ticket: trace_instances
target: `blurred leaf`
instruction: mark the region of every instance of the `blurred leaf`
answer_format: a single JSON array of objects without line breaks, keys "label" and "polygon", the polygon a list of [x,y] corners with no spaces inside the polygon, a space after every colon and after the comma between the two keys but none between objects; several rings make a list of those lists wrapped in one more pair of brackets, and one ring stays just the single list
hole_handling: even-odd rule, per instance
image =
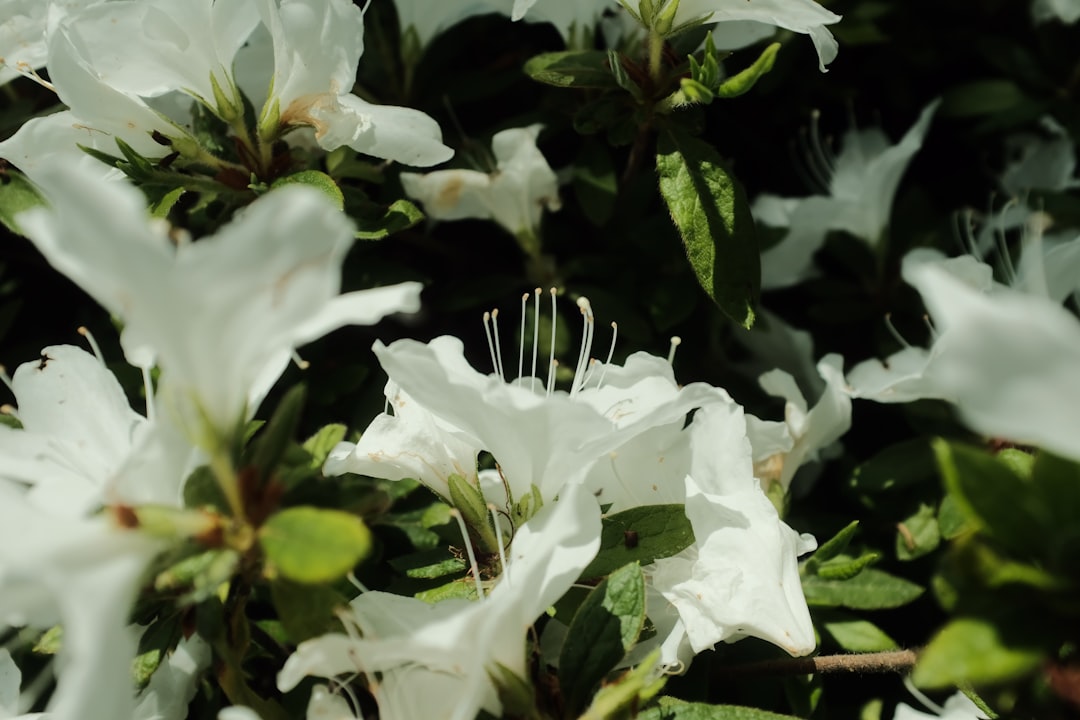
[{"label": "blurred leaf", "polygon": [[736,97],[750,91],[761,77],[772,70],[778,52],[781,47],[781,43],[772,43],[766,47],[752,65],[722,81],[716,89],[716,96],[723,99]]},{"label": "blurred leaf", "polygon": [[876,652],[894,649],[900,646],[892,638],[876,625],[866,620],[838,611],[823,610],[819,613],[815,613],[815,622],[843,649],[850,652]]},{"label": "blurred leaf", "polygon": [[23,174],[8,168],[0,177],[0,220],[8,229],[17,234],[22,234],[15,221],[16,215],[34,207],[45,205],[45,200]]},{"label": "blurred leaf", "polygon": [[303,443],[303,449],[311,455],[311,468],[321,468],[330,453],[337,444],[343,441],[347,431],[347,427],[339,423],[326,425],[323,427]]},{"label": "blurred leaf", "polygon": [[713,147],[674,128],[668,128],[660,137],[657,154],[657,169],[660,179],[660,192],[680,233],[692,268],[701,286],[727,316],[745,328],[752,326],[760,284],[760,260],[750,208],[741,187],[723,168],[721,159]]},{"label": "blurred leaf", "polygon": [[645,565],[656,559],[673,556],[694,542],[693,530],[681,504],[644,506],[629,509],[603,518],[600,550],[596,557],[582,573],[583,578],[601,577],[631,562],[638,562]]},{"label": "blurred leaf", "polygon": [[952,88],[945,93],[941,110],[941,114],[959,117],[970,117],[994,114],[1013,109],[1026,103],[1028,98],[1014,82],[1004,79],[988,79],[969,83]]},{"label": "blurred leaf", "polygon": [[939,546],[941,539],[941,535],[934,509],[927,505],[923,504],[916,513],[898,524],[895,544],[895,548],[898,559],[903,560],[914,560],[931,552]]},{"label": "blurred leaf", "polygon": [[951,621],[934,637],[922,653],[912,675],[912,680],[917,686],[930,689],[947,688],[959,685],[978,685],[998,683],[1018,678],[1036,669],[1043,660],[1043,653],[1034,647],[1010,647],[1004,643],[994,622],[977,618],[959,618]]},{"label": "blurred leaf", "polygon": [[637,720],[796,720],[795,716],[783,715],[753,708],[728,705],[709,705],[702,703],[692,703],[665,697],[660,699],[660,706],[647,709],[638,714]]},{"label": "blurred leaf", "polygon": [[932,449],[927,439],[920,437],[898,443],[883,450],[856,468],[848,480],[848,487],[861,495],[874,495],[892,493],[920,484],[936,477],[936,462]]},{"label": "blurred leaf", "polygon": [[344,208],[344,196],[340,188],[333,178],[325,173],[315,170],[304,170],[293,174],[279,178],[272,183],[271,188],[278,188],[290,185],[301,185],[313,188],[320,192],[333,202],[340,211]]},{"label": "blurred leaf", "polygon": [[283,579],[277,579],[270,584],[271,598],[275,609],[290,642],[296,644],[329,632],[341,630],[341,624],[334,612],[339,608],[347,607],[348,601],[335,590],[326,586],[303,585]]},{"label": "blurred leaf", "polygon": [[542,54],[529,59],[525,64],[523,70],[532,79],[542,83],[559,87],[610,89],[619,87],[617,80],[608,64],[608,55],[605,51],[585,50],[572,50]]},{"label": "blurred leaf", "polygon": [[951,540],[972,529],[968,522],[967,517],[953,495],[946,495],[943,499],[938,511],[937,519],[941,536],[947,540]]},{"label": "blurred leaf", "polygon": [[604,684],[596,694],[588,709],[581,715],[580,720],[611,720],[640,717],[638,709],[658,693],[666,683],[666,677],[656,670],[660,655],[660,649],[656,648],[646,659],[614,681]]},{"label": "blurred leaf", "polygon": [[623,657],[636,642],[644,624],[645,616],[645,584],[640,565],[635,561],[615,571],[591,592],[582,604],[571,623],[559,660],[559,682],[568,710],[577,711],[586,705],[594,687]]},{"label": "blurred leaf", "polygon": [[379,240],[412,227],[422,221],[425,217],[416,205],[405,199],[399,199],[391,204],[380,217],[371,217],[360,215],[351,215],[358,227],[355,237],[364,240]]},{"label": "blurred leaf", "polygon": [[332,582],[342,577],[371,552],[371,533],[358,517],[340,511],[301,506],[287,509],[272,516],[259,530],[258,538],[266,558],[268,574],[285,578],[299,583],[312,584]]},{"label": "blurred leaf", "polygon": [[573,167],[573,189],[579,205],[588,220],[596,226],[603,226],[610,219],[614,209],[618,189],[617,181],[609,150],[603,143],[585,141]]}]

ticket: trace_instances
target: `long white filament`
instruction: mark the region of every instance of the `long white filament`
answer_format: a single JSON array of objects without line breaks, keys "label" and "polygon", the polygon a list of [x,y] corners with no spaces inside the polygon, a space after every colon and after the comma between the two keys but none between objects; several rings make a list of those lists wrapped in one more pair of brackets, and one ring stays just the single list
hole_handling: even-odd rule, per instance
[{"label": "long white filament", "polygon": [[478,566],[467,527],[461,514],[457,509],[451,509],[450,514],[455,517],[460,529],[476,587],[477,593],[480,600],[485,600],[483,588]]},{"label": "long white filament", "polygon": [[102,365],[106,365],[104,357],[98,344],[89,329],[84,326],[80,326],[76,331],[85,338],[93,354]]},{"label": "long white filament", "polygon": [[487,507],[492,517],[495,528],[501,572],[505,573],[508,566],[506,560],[504,553],[504,544],[502,531],[496,506],[488,502]]},{"label": "long white filament", "polygon": [[519,357],[517,377],[517,384],[521,384],[523,377],[525,339],[526,316],[527,305],[529,294],[524,292],[521,299],[521,309],[519,331],[520,340],[519,341]]},{"label": "long white filament", "polygon": [[501,379],[505,382],[506,378],[501,350],[501,345],[497,322],[499,312],[497,308],[491,312],[492,328],[492,334],[494,338],[494,342],[497,365],[497,371]]}]

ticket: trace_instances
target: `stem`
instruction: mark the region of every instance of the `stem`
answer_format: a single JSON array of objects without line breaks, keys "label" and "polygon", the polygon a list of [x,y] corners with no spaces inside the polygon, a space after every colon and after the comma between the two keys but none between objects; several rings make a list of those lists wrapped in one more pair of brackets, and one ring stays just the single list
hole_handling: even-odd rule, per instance
[{"label": "stem", "polygon": [[849,654],[800,658],[786,658],[749,663],[724,667],[717,670],[717,675],[741,675],[750,674],[773,675],[796,675],[826,673],[901,673],[909,671],[917,661],[918,656],[917,651],[911,649],[871,653]]},{"label": "stem", "polygon": [[648,49],[649,53],[649,73],[655,85],[660,85],[664,42],[664,37],[654,31],[650,31],[649,38],[649,45]]},{"label": "stem", "polygon": [[231,460],[225,452],[217,451],[212,454],[210,461],[210,467],[217,481],[218,485],[225,497],[235,520],[246,523],[246,518],[240,490],[239,478],[236,473]]}]

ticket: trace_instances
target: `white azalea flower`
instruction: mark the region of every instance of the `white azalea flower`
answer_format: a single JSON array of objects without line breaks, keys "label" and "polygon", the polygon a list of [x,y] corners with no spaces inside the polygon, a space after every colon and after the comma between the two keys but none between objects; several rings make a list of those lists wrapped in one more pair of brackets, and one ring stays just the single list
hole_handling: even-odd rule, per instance
[{"label": "white azalea flower", "polygon": [[758,221],[773,227],[789,227],[790,231],[780,243],[762,253],[762,287],[775,288],[791,285],[811,275],[813,254],[821,247],[829,230],[845,230],[876,247],[887,227],[894,197],[906,167],[921,145],[940,101],[934,101],[925,108],[916,122],[897,145],[891,145],[879,129],[851,130],[844,136],[842,152],[834,158],[827,157],[823,148],[818,148],[821,179],[828,184],[829,195],[795,199],[764,195],[755,200],[753,212]]},{"label": "white azalea flower", "polygon": [[778,482],[786,493],[796,472],[801,466],[818,458],[820,452],[838,440],[851,427],[851,400],[843,374],[841,356],[833,354],[823,357],[816,367],[824,383],[824,390],[815,406],[811,409],[792,375],[781,370],[774,370],[761,376],[758,383],[771,395],[785,399],[784,421],[780,423],[764,422],[752,416],[747,416],[747,425],[752,449],[756,473],[767,491],[770,482]]},{"label": "white azalea flower", "polygon": [[741,406],[715,403],[699,410],[691,426],[693,445],[690,473],[685,477],[686,513],[694,529],[695,544],[674,557],[658,559],[651,568],[652,583],[678,613],[682,626],[676,626],[696,654],[721,642],[731,642],[750,636],[767,640],[795,656],[808,654],[816,647],[813,628],[799,579],[797,557],[817,547],[811,535],[799,535],[780,519],[774,506],[765,495],[753,472],[752,453]]},{"label": "white azalea flower", "polygon": [[1080,424],[1080,327],[1076,317],[1048,298],[1001,290],[988,295],[978,292],[940,268],[927,264],[912,269],[907,280],[919,290],[938,330],[948,339],[948,349],[936,360],[934,372],[938,383],[948,390],[966,424],[981,433],[1039,446],[1073,459],[1080,459],[1080,439],[1075,430]]},{"label": "white azalea flower", "polygon": [[470,438],[432,414],[390,381],[386,387],[386,396],[393,413],[382,413],[365,429],[358,443],[341,442],[332,450],[323,468],[325,474],[332,476],[349,472],[393,480],[409,478],[418,480],[446,500],[450,500],[449,477],[454,474],[477,483],[477,457],[479,449]]},{"label": "white azalea flower", "polygon": [[[328,677],[359,672],[367,673],[383,719],[404,720],[418,717],[459,720],[471,720],[482,708],[498,716],[501,708],[490,673],[497,663],[521,677],[526,677],[525,635],[538,616],[562,597],[599,550],[600,516],[595,499],[580,486],[569,486],[561,490],[558,501],[550,503],[518,529],[509,548],[506,567],[493,591],[476,602],[452,598],[435,604],[381,592],[366,592],[352,602],[351,619],[363,636],[331,634],[302,643],[286,663],[278,677],[278,687],[287,692],[308,675]],[[377,682],[373,673],[382,673]]]},{"label": "white azalea flower", "polygon": [[19,76],[41,68],[46,64],[47,52],[47,36],[50,28],[62,15],[104,1],[100,0],[0,0],[0,71],[0,86]]},{"label": "white azalea flower", "polygon": [[188,706],[195,695],[202,674],[211,664],[211,647],[196,633],[189,638],[182,638],[176,647],[161,663],[152,675],[148,684],[137,696],[132,720],[185,720],[188,716]]},{"label": "white azalea flower", "polygon": [[[581,360],[570,391],[543,389],[535,376],[504,380],[501,374],[484,375],[467,364],[461,340],[445,335],[425,344],[403,339],[387,347],[377,342],[374,349],[385,371],[396,384],[443,422],[455,428],[495,456],[515,501],[522,499],[535,485],[545,500],[550,499],[568,482],[581,482],[594,461],[650,428],[675,422],[711,398],[716,390],[701,383],[680,389],[668,378],[633,371],[633,382],[618,383],[618,369],[586,371],[587,360]],[[598,388],[591,384],[593,377],[600,381]]]},{"label": "white azalea flower", "polygon": [[160,543],[138,533],[112,527],[105,516],[82,520],[49,515],[31,505],[15,485],[0,481],[0,626],[28,626],[45,629],[62,623],[64,631],[62,647],[57,658],[58,684],[46,707],[51,720],[114,720],[131,716],[135,705],[130,668],[137,648],[134,634],[126,625],[144,571],[151,559],[162,549]]},{"label": "white azalea flower", "polygon": [[533,125],[526,127],[503,130],[492,137],[492,149],[498,166],[490,173],[461,169],[441,170],[425,174],[402,173],[401,180],[407,195],[421,203],[428,216],[436,220],[455,220],[471,218],[493,220],[516,236],[534,238],[538,235],[543,209],[558,210],[561,206],[556,175],[535,144],[542,125]]},{"label": "white azalea flower", "polygon": [[[1041,119],[1039,134],[1027,133],[1008,138],[1007,144],[1012,159],[1003,171],[1000,181],[1004,190],[1014,196],[1019,196],[1028,191],[1042,189],[1060,191],[1079,186],[1080,182],[1076,177],[1076,150],[1074,142],[1068,132],[1049,115]],[[1077,13],[1080,18],[1080,3],[1077,3]]]},{"label": "white azalea flower", "polygon": [[372,104],[351,93],[363,47],[363,15],[361,9],[348,0],[279,0],[255,0],[273,41],[274,69],[270,95],[262,107],[261,132],[268,123],[271,127],[312,126],[320,147],[330,150],[346,145],[359,152],[415,166],[428,166],[446,161],[454,154],[442,141],[440,128],[434,120],[422,112],[410,108]]},{"label": "white azalea flower", "polygon": [[943,707],[935,707],[935,713],[927,713],[919,711],[903,703],[898,704],[892,720],[986,720],[987,716],[983,713],[973,701],[961,692],[956,692],[946,700]]},{"label": "white azalea flower", "polygon": [[229,438],[285,367],[292,348],[347,323],[372,323],[389,312],[416,310],[420,286],[412,283],[339,295],[341,263],[352,240],[353,226],[322,193],[295,185],[274,191],[248,208],[214,236],[176,246],[163,227],[150,223],[141,193],[125,184],[94,184],[78,174],[56,167],[43,180],[47,192],[58,201],[53,209],[38,208],[17,216],[21,227],[50,262],[125,323],[121,340],[130,362],[144,367],[156,361],[164,371],[159,392],[164,412],[174,413],[183,429],[200,444],[213,441],[206,433]]},{"label": "white azalea flower", "polygon": [[1080,17],[1080,0],[1034,0],[1032,7],[1032,15],[1036,22],[1044,22],[1048,20],[1055,19],[1067,24],[1075,23]]}]

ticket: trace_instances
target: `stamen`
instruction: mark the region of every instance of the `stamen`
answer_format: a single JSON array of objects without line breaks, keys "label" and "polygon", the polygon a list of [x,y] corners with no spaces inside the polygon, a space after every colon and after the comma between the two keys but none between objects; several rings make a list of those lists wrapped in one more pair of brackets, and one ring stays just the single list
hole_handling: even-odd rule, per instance
[{"label": "stamen", "polygon": [[969,208],[954,214],[955,222],[954,231],[956,234],[962,250],[966,253],[977,259],[979,258],[978,243],[973,231],[974,224],[973,211]]},{"label": "stamen", "polygon": [[885,325],[892,336],[902,347],[907,348],[911,347],[910,343],[902,336],[891,320],[891,313],[886,313],[884,318]]},{"label": "stamen", "polygon": [[554,375],[557,364],[554,357],[555,353],[557,317],[556,300],[557,288],[551,287],[550,292],[552,316],[551,319],[551,334],[549,352],[549,372],[547,386],[547,394],[550,395],[554,385]]},{"label": "stamen", "polygon": [[506,558],[504,554],[504,546],[503,537],[500,520],[498,515],[496,506],[488,502],[487,507],[492,517],[495,528],[501,572],[505,574],[507,567]]},{"label": "stamen", "polygon": [[369,589],[360,581],[358,579],[352,571],[348,571],[350,572],[346,576],[347,580],[362,593],[369,592]]},{"label": "stamen", "polygon": [[909,676],[904,676],[903,683],[906,689],[928,709],[938,715],[944,715],[945,711],[943,707],[937,704],[930,699],[913,684]]},{"label": "stamen", "polygon": [[485,597],[477,563],[469,534],[468,529],[460,512],[455,509],[451,509],[450,513],[457,521],[462,535],[479,599],[483,601]]},{"label": "stamen", "polygon": [[820,118],[820,111],[814,110],[811,114],[809,130],[802,133],[806,160],[807,170],[813,182],[817,184],[825,193],[829,193],[831,179],[835,172],[835,163],[832,156],[821,139],[819,122]]},{"label": "stamen", "polygon": [[571,386],[570,396],[574,396],[584,385],[595,327],[594,316],[590,303],[586,297],[582,296],[577,302],[583,316],[583,338],[574,375]]},{"label": "stamen", "polygon": [[15,393],[12,380],[6,369],[3,365],[0,365],[0,381],[8,388],[10,392],[14,395]]},{"label": "stamen", "polygon": [[540,300],[542,293],[542,289],[538,287],[534,291],[534,320],[532,350],[532,361],[530,377],[535,380],[537,376],[538,335],[539,333],[540,307]]},{"label": "stamen", "polygon": [[301,370],[307,370],[310,366],[310,362],[306,361],[299,355],[295,349],[290,350],[291,359],[297,367]]},{"label": "stamen", "polygon": [[677,349],[682,341],[680,336],[673,336],[670,341],[669,353],[667,359],[668,364],[673,366],[673,363]]},{"label": "stamen", "polygon": [[16,711],[17,716],[27,713],[34,707],[42,696],[55,682],[55,662],[50,659],[45,666],[29,683],[25,683],[23,688],[19,695]]},{"label": "stamen", "polygon": [[141,370],[144,387],[146,411],[147,420],[153,424],[156,414],[154,400],[155,398],[150,368],[149,366],[143,366]]},{"label": "stamen", "polygon": [[0,414],[8,415],[16,419],[21,423],[21,419],[18,414],[17,410],[14,405],[8,404],[0,405]]},{"label": "stamen", "polygon": [[602,385],[603,380],[606,374],[607,370],[611,363],[617,338],[618,326],[616,322],[612,322],[611,325],[613,331],[608,353],[596,386],[598,390]]},{"label": "stamen", "polygon": [[491,313],[486,311],[482,315],[482,320],[489,350],[489,355],[492,362],[494,372],[498,374],[498,364],[495,352],[495,348],[489,324],[491,317]]},{"label": "stamen", "polygon": [[529,293],[523,293],[521,300],[521,312],[519,328],[519,358],[517,378],[517,384],[520,385],[523,378],[525,336],[527,301],[528,303]]},{"label": "stamen", "polygon": [[[1006,282],[1010,287],[1016,285],[1017,277],[1017,273],[1007,246],[1007,242],[1004,231],[999,223],[995,228],[994,236],[998,252],[1001,258],[1002,271],[1005,274]],[[1007,212],[1014,206],[1018,204],[1015,199],[1011,199],[1000,212],[1000,216],[1003,220]]]},{"label": "stamen", "polygon": [[935,341],[938,339],[939,335],[933,325],[928,315],[924,314],[922,317],[925,325],[929,332],[931,338]]},{"label": "stamen", "polygon": [[494,338],[494,343],[496,352],[497,364],[497,370],[501,379],[505,382],[506,379],[501,351],[501,345],[497,322],[499,311],[496,307],[491,313],[492,325],[492,331]]},{"label": "stamen", "polygon": [[105,366],[105,359],[98,344],[89,329],[84,326],[80,326],[76,331],[87,340],[93,354],[102,365]]},{"label": "stamen", "polygon": [[0,57],[0,67],[8,67],[23,76],[38,84],[52,92],[57,93],[55,86],[51,83],[45,80],[34,70],[30,64],[24,61],[19,61],[13,66],[6,62],[4,58]]}]

